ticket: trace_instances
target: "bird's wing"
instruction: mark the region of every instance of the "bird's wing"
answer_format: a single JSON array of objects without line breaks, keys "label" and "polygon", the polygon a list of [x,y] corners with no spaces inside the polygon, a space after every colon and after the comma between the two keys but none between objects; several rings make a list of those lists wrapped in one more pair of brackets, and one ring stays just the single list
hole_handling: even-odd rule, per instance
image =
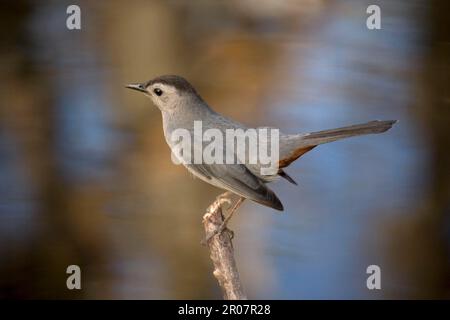
[{"label": "bird's wing", "polygon": [[242,164],[187,164],[186,167],[210,181],[216,180],[227,189],[239,195],[272,208],[282,211],[283,207],[280,201],[273,191],[271,190],[244,165]]}]

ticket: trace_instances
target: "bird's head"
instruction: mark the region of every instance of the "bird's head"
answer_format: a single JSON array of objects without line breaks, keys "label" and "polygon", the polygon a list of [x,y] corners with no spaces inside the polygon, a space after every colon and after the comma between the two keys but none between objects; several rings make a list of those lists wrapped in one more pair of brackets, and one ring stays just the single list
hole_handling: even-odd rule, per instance
[{"label": "bird's head", "polygon": [[202,101],[201,97],[197,93],[190,83],[185,79],[179,76],[173,75],[165,75],[153,79],[143,83],[136,83],[127,85],[126,88],[132,89],[143,93],[150,98],[155,105],[163,112],[170,112],[193,102]]}]

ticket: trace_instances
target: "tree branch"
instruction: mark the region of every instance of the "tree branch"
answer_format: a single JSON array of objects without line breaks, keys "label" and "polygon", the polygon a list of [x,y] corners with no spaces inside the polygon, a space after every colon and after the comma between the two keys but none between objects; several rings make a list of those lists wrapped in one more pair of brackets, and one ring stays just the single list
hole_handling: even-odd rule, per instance
[{"label": "tree branch", "polygon": [[[247,299],[242,287],[239,276],[234,257],[234,251],[231,239],[232,237],[231,233],[227,228],[223,232],[211,238],[207,244],[209,248],[211,260],[213,261],[214,267],[213,275],[215,276],[224,294],[224,299],[229,300],[243,300]],[[222,204],[231,202],[228,191],[216,199],[208,208],[206,213],[203,217],[203,221],[206,237],[212,233],[217,232],[224,220],[222,212]]]}]

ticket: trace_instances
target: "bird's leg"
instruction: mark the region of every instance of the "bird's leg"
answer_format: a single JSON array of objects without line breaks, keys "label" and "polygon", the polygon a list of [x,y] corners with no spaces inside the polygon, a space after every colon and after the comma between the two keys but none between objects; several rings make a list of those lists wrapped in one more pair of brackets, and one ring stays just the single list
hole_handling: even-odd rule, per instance
[{"label": "bird's leg", "polygon": [[217,231],[219,234],[226,228],[227,228],[227,224],[233,215],[237,210],[243,202],[246,199],[243,197],[239,197],[239,198],[233,207],[231,208],[229,213]]},{"label": "bird's leg", "polygon": [[240,197],[239,198],[233,207],[232,207],[222,223],[216,231],[207,236],[205,240],[202,242],[207,243],[208,243],[210,239],[216,235],[220,234],[225,230],[229,230],[232,235],[233,238],[233,233],[231,230],[227,229],[227,224],[233,215],[245,199],[246,198]]}]

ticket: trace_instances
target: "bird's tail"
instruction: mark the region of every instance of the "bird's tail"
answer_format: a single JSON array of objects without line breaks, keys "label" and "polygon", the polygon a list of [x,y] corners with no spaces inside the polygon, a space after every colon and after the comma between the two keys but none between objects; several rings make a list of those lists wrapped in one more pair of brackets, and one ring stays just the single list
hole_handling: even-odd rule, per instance
[{"label": "bird's tail", "polygon": [[315,146],[321,144],[335,141],[341,139],[361,135],[382,133],[386,131],[391,128],[394,123],[396,123],[396,120],[390,120],[386,121],[372,121],[367,123],[355,125],[339,128],[334,129],[315,132],[309,134],[304,136],[303,139],[309,146]]},{"label": "bird's tail", "polygon": [[369,134],[376,134],[384,132],[390,129],[397,121],[393,120],[381,121],[377,120],[371,122],[333,129],[304,134],[283,136],[283,142],[280,146],[280,161],[279,165],[281,168],[285,167],[305,153],[309,151],[318,145],[350,137]]}]

